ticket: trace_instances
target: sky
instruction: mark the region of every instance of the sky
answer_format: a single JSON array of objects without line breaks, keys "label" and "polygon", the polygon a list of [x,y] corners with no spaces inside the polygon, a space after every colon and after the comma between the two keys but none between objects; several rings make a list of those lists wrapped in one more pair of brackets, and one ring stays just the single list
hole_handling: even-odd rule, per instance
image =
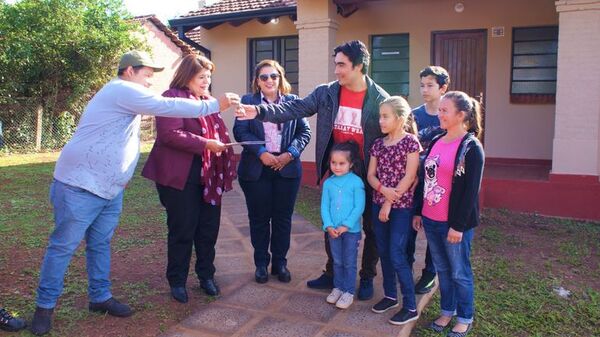
[{"label": "sky", "polygon": [[[198,0],[123,0],[126,7],[131,14],[135,16],[143,15],[154,14],[166,24],[167,20],[186,13],[190,11],[198,9]],[[209,4],[216,2],[218,0],[207,0],[206,3]]]}]

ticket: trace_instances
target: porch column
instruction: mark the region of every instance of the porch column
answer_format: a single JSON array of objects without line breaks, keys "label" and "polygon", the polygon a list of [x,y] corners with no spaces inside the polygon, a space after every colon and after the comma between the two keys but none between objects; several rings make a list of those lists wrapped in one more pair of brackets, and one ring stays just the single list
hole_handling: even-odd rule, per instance
[{"label": "porch column", "polygon": [[298,30],[299,38],[299,95],[303,97],[310,93],[318,84],[330,82],[335,79],[334,72],[332,53],[336,45],[335,41],[338,24],[335,20],[336,12],[336,8],[332,1],[328,0],[298,0],[297,5],[297,17],[296,26]]},{"label": "porch column", "polygon": [[559,14],[559,32],[556,107],[552,170],[552,175],[582,175],[595,177],[596,182],[600,173],[600,42],[598,36],[600,29],[600,0],[561,0],[555,2],[556,7]]}]

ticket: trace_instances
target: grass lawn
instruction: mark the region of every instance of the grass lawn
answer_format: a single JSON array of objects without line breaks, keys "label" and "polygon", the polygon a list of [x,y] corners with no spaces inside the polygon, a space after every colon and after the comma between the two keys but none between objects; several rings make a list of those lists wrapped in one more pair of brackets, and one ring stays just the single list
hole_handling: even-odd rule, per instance
[{"label": "grass lawn", "polygon": [[[476,279],[476,324],[472,336],[600,336],[600,224],[513,213],[505,210],[485,210],[481,227],[477,228],[473,246],[473,267]],[[116,297],[128,301],[137,311],[134,321],[87,313],[85,257],[81,248],[74,257],[67,275],[64,293],[57,308],[52,336],[153,336],[186,317],[211,300],[192,287],[190,305],[182,306],[170,301],[164,274],[166,229],[163,209],[159,204],[153,184],[138,174],[145,159],[144,155],[126,192],[121,222],[113,241],[112,278]],[[0,304],[20,313],[29,319],[34,309],[35,290],[39,276],[39,269],[49,234],[53,227],[52,212],[47,196],[56,154],[0,156]],[[296,210],[313,223],[319,224],[319,190],[302,187]],[[439,336],[422,328],[437,315],[439,298],[437,294],[419,320],[414,336]],[[554,287],[563,287],[572,293],[566,300],[554,294]],[[25,330],[17,336],[30,336]]]}]

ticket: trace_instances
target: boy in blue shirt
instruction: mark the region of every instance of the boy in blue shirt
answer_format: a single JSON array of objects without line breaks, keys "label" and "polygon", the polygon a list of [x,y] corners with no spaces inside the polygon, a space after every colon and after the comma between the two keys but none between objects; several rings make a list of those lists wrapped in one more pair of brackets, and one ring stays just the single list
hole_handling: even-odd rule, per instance
[{"label": "boy in blue shirt", "polygon": [[[432,139],[443,131],[440,127],[440,122],[438,118],[439,105],[442,97],[447,90],[450,83],[450,76],[445,68],[437,66],[429,66],[420,71],[420,92],[425,103],[412,110],[417,125],[418,133],[418,137],[423,149],[427,149]],[[415,285],[415,292],[419,294],[429,293],[435,284],[436,271],[431,258],[429,248],[426,249],[425,267],[422,272],[421,277]],[[415,231],[414,240],[408,246],[408,256],[414,256],[415,249],[416,233]]]}]

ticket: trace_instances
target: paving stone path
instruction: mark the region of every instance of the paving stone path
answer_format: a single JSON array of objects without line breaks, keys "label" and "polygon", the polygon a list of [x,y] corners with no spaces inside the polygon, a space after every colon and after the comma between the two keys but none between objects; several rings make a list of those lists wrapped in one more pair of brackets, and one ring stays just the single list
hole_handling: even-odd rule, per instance
[{"label": "paving stone path", "polygon": [[[214,301],[198,307],[197,311],[164,333],[163,337],[219,337],[223,336],[240,337],[357,337],[410,336],[414,323],[400,327],[391,325],[387,321],[394,313],[375,314],[369,308],[383,297],[380,268],[375,281],[375,297],[369,301],[356,301],[348,310],[340,310],[324,301],[329,291],[312,290],[306,287],[306,281],[320,275],[326,259],[323,243],[323,232],[299,215],[293,214],[291,246],[288,256],[288,266],[292,275],[291,283],[280,283],[274,276],[265,284],[257,284],[254,280],[253,250],[251,244],[244,195],[236,183],[234,190],[227,193],[223,203],[221,227],[217,247],[216,267],[217,271],[215,277],[221,288],[222,295]],[[422,270],[425,242],[424,235],[418,236],[416,271]],[[420,311],[429,300],[430,295],[416,297]]]}]

